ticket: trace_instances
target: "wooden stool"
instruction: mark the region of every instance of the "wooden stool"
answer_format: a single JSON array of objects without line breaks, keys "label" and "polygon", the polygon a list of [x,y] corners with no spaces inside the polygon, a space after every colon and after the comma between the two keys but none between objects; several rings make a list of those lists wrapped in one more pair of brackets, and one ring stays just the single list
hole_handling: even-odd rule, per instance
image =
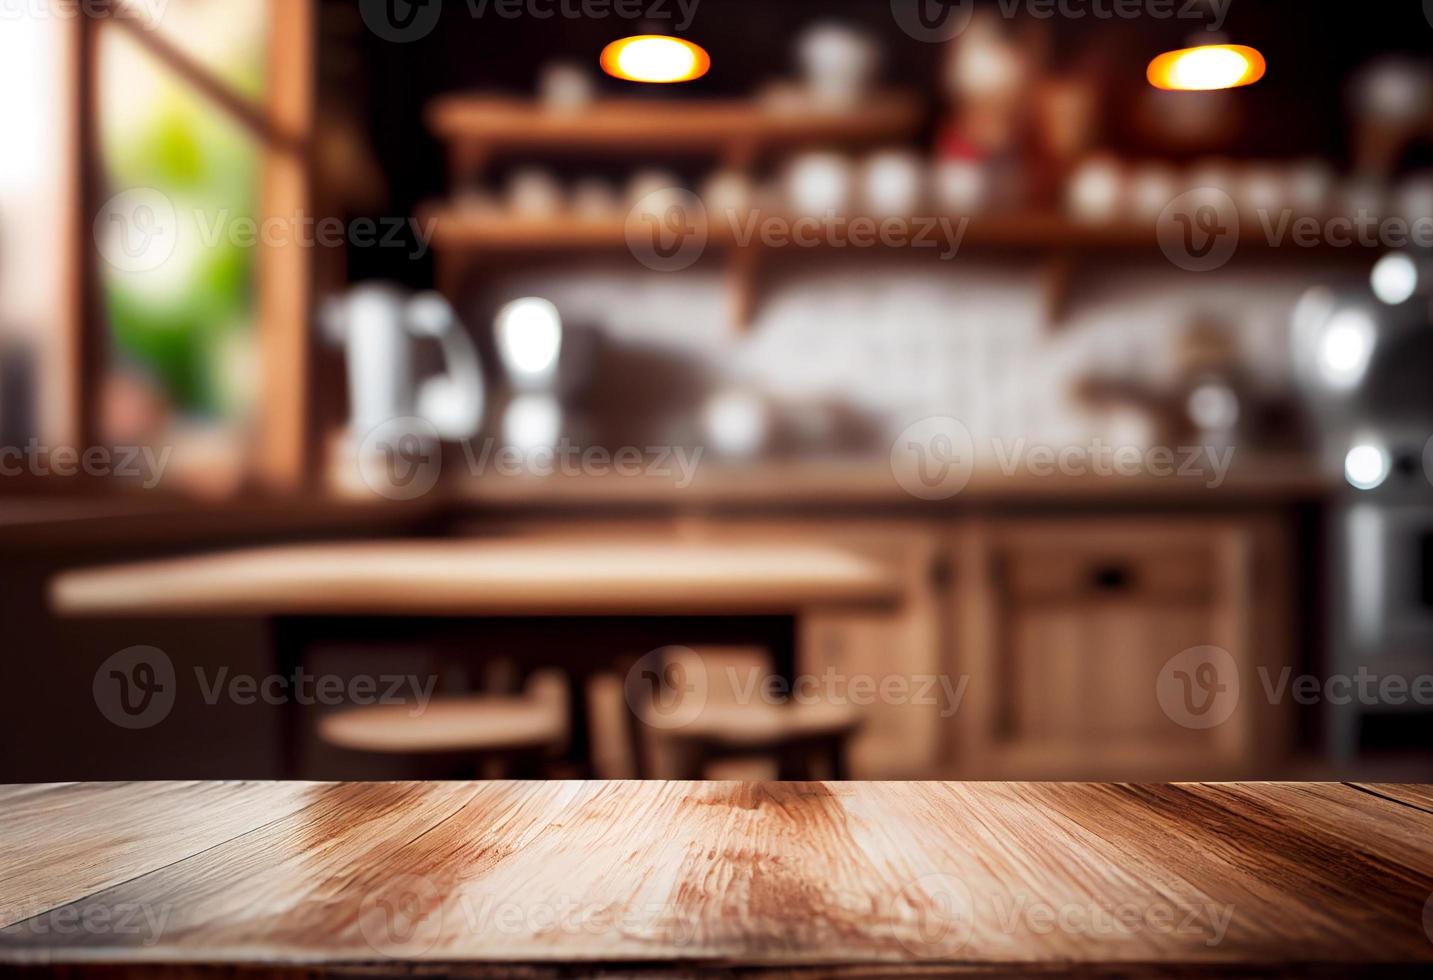
[{"label": "wooden stool", "polygon": [[[780,780],[846,779],[848,742],[861,726],[861,718],[849,705],[819,703],[774,705],[707,705],[692,722],[663,734],[674,747],[684,778],[703,779],[707,764],[721,759],[760,756],[775,758]],[[817,771],[823,762],[826,772]]]},{"label": "wooden stool", "polygon": [[412,704],[370,706],[323,715],[317,726],[319,737],[331,745],[351,750],[384,754],[421,755],[458,754],[476,757],[478,770],[494,764],[503,768],[506,775],[541,775],[547,761],[564,747],[568,737],[567,693],[565,680],[553,671],[535,674],[522,695],[509,697],[482,695],[436,698],[415,716]]}]

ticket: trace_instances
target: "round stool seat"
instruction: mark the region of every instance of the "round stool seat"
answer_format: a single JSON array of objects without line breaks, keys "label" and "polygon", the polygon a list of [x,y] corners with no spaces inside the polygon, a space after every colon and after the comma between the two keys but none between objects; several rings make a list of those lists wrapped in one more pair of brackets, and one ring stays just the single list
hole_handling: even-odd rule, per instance
[{"label": "round stool seat", "polygon": [[808,741],[848,736],[860,728],[861,720],[857,711],[850,705],[820,702],[808,704],[766,705],[707,704],[692,722],[667,732],[669,736],[686,740],[699,740],[731,750],[758,749]]},{"label": "round stool seat", "polygon": [[502,752],[544,748],[562,743],[567,738],[567,719],[561,704],[542,699],[476,696],[435,699],[416,715],[412,705],[403,704],[362,707],[325,715],[317,725],[320,737],[332,745],[349,749],[380,753],[407,754],[458,752]]}]

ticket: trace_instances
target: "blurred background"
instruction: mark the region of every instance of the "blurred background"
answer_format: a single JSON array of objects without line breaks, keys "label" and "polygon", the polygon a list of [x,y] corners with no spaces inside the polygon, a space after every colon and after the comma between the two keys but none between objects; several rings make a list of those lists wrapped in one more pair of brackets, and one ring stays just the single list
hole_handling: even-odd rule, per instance
[{"label": "blurred background", "polygon": [[[0,541],[4,555],[1,780],[519,775],[850,775],[860,778],[1429,778],[1433,764],[1433,11],[1415,1],[1319,8],[1287,0],[976,2],[811,0],[138,0],[102,4],[25,0],[0,14],[0,70],[8,151],[0,162]],[[595,593],[637,565],[660,594],[666,552],[794,596],[774,618],[746,599],[703,601],[700,616],[592,615],[567,587],[468,617],[395,602],[364,618],[221,601],[251,581],[212,573],[213,607],[165,607],[156,562],[283,546],[272,568],[296,595],[365,577],[400,591],[435,541],[522,565],[528,545],[562,578],[579,548]],[[813,599],[770,561],[816,567],[851,558],[871,584],[869,601]],[[233,692],[231,678],[290,678],[302,670],[340,680],[332,703]],[[324,572],[325,548],[367,542],[393,545],[388,558]],[[1164,76],[1150,68],[1159,54],[1211,44],[1228,47]],[[402,705],[359,694],[353,678],[404,678]],[[125,684],[157,693],[164,710],[141,716]]]}]

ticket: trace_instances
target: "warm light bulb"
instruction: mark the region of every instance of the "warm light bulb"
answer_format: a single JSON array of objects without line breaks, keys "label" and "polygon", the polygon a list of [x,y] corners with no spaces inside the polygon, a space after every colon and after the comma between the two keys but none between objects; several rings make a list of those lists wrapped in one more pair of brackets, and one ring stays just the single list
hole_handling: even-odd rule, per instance
[{"label": "warm light bulb", "polygon": [[1265,58],[1256,49],[1241,45],[1205,45],[1161,54],[1150,63],[1147,73],[1148,81],[1157,88],[1168,90],[1203,91],[1233,88],[1253,84],[1264,76],[1266,69]]},{"label": "warm light bulb", "polygon": [[616,41],[606,47],[601,56],[601,66],[609,75],[626,80],[650,83],[673,83],[694,80],[706,74],[711,64],[709,54],[699,46],[683,39],[661,35],[638,35]]}]

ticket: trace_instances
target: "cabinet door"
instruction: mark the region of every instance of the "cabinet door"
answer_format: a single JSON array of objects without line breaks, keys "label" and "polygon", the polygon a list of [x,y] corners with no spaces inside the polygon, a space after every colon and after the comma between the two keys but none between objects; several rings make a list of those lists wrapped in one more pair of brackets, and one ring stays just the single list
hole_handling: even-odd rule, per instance
[{"label": "cabinet door", "polygon": [[[1213,774],[1247,765],[1256,753],[1253,703],[1259,692],[1251,649],[1251,581],[1255,536],[1252,527],[1233,520],[1143,521],[1102,519],[1096,522],[1040,521],[987,524],[967,530],[960,548],[963,572],[958,598],[960,661],[970,676],[971,709],[961,728],[965,771],[1008,778],[1178,778]],[[1189,680],[1206,659],[1216,664],[1209,687],[1223,692],[1228,717],[1204,728],[1202,717],[1185,712],[1170,679]],[[1226,653],[1184,654],[1197,662],[1171,661],[1183,653],[1211,648]]]},{"label": "cabinet door", "polygon": [[941,567],[935,537],[929,530],[879,526],[845,529],[836,540],[883,555],[905,582],[903,601],[895,612],[879,613],[820,610],[807,615],[801,642],[801,669],[819,678],[834,677],[850,697],[865,683],[866,692],[859,702],[864,724],[851,743],[849,766],[853,779],[931,778],[944,773],[943,734],[966,692],[941,664],[937,597],[932,576]]}]

